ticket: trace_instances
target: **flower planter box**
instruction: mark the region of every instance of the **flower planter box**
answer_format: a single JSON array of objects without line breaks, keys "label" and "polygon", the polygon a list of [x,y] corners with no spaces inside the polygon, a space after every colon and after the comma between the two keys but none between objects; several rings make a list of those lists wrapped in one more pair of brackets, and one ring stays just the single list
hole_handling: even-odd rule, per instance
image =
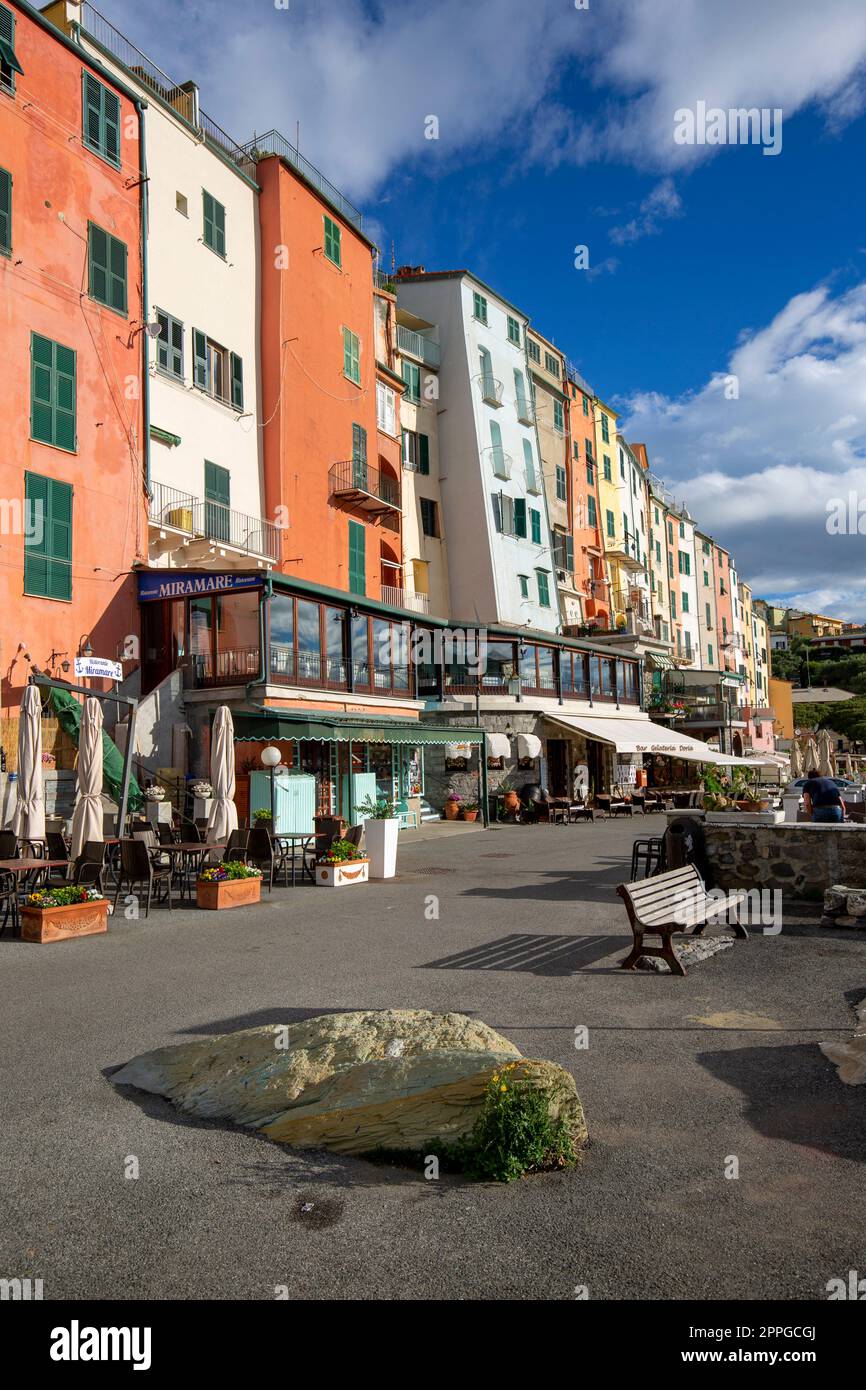
[{"label": "flower planter box", "polygon": [[399,830],[399,820],[395,818],[369,819],[364,822],[364,844],[369,862],[369,877],[375,879],[383,879],[395,876]]},{"label": "flower planter box", "polygon": [[249,905],[260,902],[262,878],[258,876],[249,878],[227,879],[219,881],[197,880],[197,904],[199,908],[209,910],[218,910]]},{"label": "flower planter box", "polygon": [[32,942],[46,943],[94,934],[107,932],[108,900],[102,899],[49,908],[23,907],[21,911],[21,939]]},{"label": "flower planter box", "polygon": [[335,888],[368,882],[369,874],[369,859],[360,859],[338,864],[317,863],[315,870],[315,882],[317,886],[325,886]]}]

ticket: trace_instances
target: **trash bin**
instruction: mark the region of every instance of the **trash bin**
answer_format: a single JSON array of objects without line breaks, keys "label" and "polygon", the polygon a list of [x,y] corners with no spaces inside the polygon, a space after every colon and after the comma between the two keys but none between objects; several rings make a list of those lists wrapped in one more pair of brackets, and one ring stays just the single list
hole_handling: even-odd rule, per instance
[{"label": "trash bin", "polygon": [[707,856],[704,827],[701,821],[692,817],[685,816],[677,818],[670,823],[664,837],[666,868],[671,871],[692,863],[697,869],[707,888],[713,887],[712,876]]}]

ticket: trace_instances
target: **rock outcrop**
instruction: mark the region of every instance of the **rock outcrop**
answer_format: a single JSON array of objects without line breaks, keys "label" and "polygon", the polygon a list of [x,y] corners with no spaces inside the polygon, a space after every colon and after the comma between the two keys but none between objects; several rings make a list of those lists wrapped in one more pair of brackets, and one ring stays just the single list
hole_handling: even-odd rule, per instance
[{"label": "rock outcrop", "polygon": [[524,1058],[514,1045],[483,1023],[459,1014],[406,1010],[333,1013],[289,1025],[273,1025],[197,1040],[140,1055],[112,1076],[112,1081],[167,1097],[183,1112],[200,1118],[223,1119],[258,1130],[279,1143],[358,1154],[380,1148],[420,1150],[432,1140],[452,1141],[471,1132],[491,1076],[506,1064],[517,1063],[510,1075],[545,1091],[551,1116],[564,1118],[577,1149],[586,1141],[586,1125],[572,1075],[552,1062]]},{"label": "rock outcrop", "polygon": [[846,1042],[834,1041],[820,1043],[821,1052],[836,1066],[839,1078],[844,1084],[857,1085],[866,1084],[866,998],[857,1007],[857,1025],[851,1038]]}]

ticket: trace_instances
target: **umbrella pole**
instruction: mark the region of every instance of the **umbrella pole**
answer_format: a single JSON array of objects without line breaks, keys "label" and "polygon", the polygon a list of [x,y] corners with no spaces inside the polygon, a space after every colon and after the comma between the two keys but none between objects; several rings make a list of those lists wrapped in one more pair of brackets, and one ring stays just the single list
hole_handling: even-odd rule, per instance
[{"label": "umbrella pole", "polygon": [[123,837],[125,833],[132,760],[136,733],[136,725],[138,702],[133,700],[130,705],[128,734],[123,766],[121,802],[118,829],[119,836]]}]

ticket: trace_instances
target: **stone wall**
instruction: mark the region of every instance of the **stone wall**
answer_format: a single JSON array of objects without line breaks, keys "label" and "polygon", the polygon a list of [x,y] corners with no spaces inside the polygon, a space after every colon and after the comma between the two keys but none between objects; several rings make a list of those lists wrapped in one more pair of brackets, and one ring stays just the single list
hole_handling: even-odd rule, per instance
[{"label": "stone wall", "polygon": [[866,888],[866,825],[824,825],[811,823],[744,826],[741,822],[731,826],[712,824],[705,825],[707,856],[714,874],[716,886],[725,889],[756,887],[781,890],[795,897],[818,901],[827,887],[837,884]]}]

